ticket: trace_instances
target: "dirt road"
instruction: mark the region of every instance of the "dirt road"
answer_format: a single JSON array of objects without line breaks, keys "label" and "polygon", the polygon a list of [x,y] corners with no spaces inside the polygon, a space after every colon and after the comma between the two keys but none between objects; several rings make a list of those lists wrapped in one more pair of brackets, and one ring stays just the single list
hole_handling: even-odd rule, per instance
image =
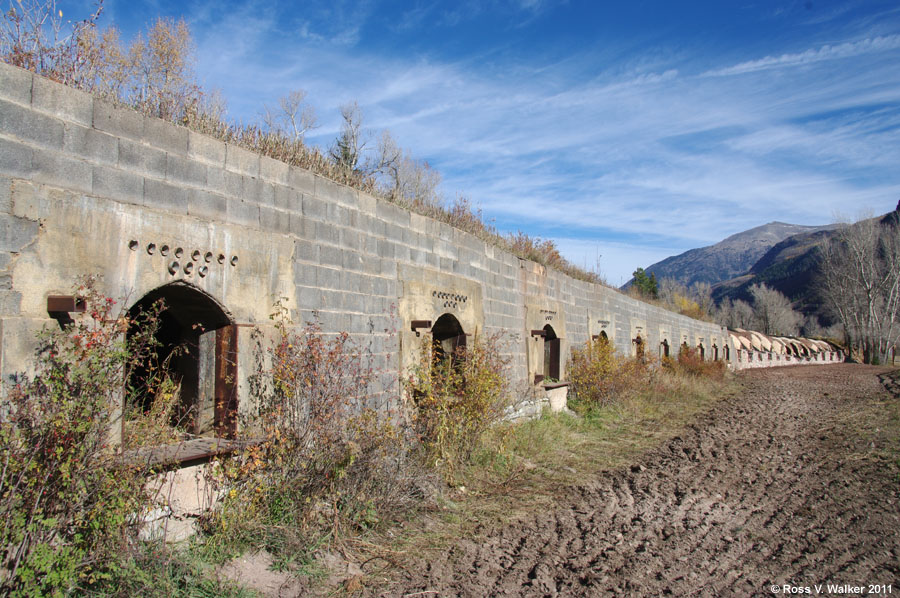
[{"label": "dirt road", "polygon": [[740,376],[745,392],[721,402],[701,420],[633,466],[586,482],[553,510],[496,530],[488,530],[475,542],[465,541],[438,558],[431,557],[411,566],[395,588],[374,590],[373,595],[394,596],[771,596],[775,584],[779,593],[828,595],[826,583],[863,586],[861,595],[871,595],[869,584],[893,584],[891,594],[900,595],[900,477],[898,424],[883,421],[899,397],[888,393],[878,375],[888,370],[847,364],[750,371]]}]

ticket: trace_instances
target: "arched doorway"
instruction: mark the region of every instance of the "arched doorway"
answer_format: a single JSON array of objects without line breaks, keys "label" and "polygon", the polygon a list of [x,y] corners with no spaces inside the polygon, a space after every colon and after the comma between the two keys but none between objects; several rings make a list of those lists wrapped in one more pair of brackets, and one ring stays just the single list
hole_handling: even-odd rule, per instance
[{"label": "arched doorway", "polygon": [[719,358],[719,349],[718,345],[714,343],[712,346],[713,352],[713,360],[718,362]]},{"label": "arched doorway", "polygon": [[154,398],[150,393],[139,390],[148,388],[147,381],[153,372],[163,372],[179,386],[180,398],[171,423],[192,434],[231,437],[236,433],[237,411],[237,329],[232,319],[212,297],[195,287],[184,283],[176,282],[154,289],[133,305],[129,311],[132,321],[140,322],[140,314],[153,312],[155,303],[162,301],[158,319],[159,324],[155,336],[158,343],[157,355],[142,367],[135,370],[127,384],[138,391],[132,394],[132,400],[140,402],[135,406],[146,411]]},{"label": "arched doorway", "polygon": [[432,341],[432,356],[435,365],[452,363],[455,357],[459,356],[460,352],[466,348],[466,335],[460,323],[454,315],[448,313],[440,316],[435,322],[431,329]]},{"label": "arched doorway", "polygon": [[698,346],[699,356],[701,361],[705,361],[705,348],[703,344],[699,342]]},{"label": "arched doorway", "polygon": [[633,342],[635,349],[635,357],[638,359],[643,359],[644,355],[644,341],[639,333],[634,340],[633,338]]},{"label": "arched doorway", "polygon": [[670,348],[667,339],[664,339],[660,344],[660,356],[668,359],[670,352]]},{"label": "arched doorway", "polygon": [[551,325],[548,324],[543,327],[543,346],[544,350],[543,381],[550,379],[556,381],[560,381],[560,341]]}]

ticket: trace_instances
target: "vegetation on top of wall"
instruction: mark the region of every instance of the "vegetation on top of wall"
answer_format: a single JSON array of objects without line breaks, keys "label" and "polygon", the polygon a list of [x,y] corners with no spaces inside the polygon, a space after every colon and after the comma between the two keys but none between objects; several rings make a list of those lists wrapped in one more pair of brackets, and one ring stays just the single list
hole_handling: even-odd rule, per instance
[{"label": "vegetation on top of wall", "polygon": [[195,52],[187,22],[163,17],[126,45],[114,25],[102,29],[97,25],[103,9],[101,0],[93,13],[79,22],[66,21],[54,0],[12,0],[0,23],[0,60],[148,115],[176,123],[220,140],[312,172],[461,229],[522,258],[532,260],[583,281],[605,284],[599,273],[579,268],[561,256],[553,240],[535,238],[521,232],[504,236],[486,221],[463,195],[448,201],[439,191],[440,175],[427,162],[416,159],[398,146],[389,131],[384,130],[376,144],[364,134],[361,111],[355,102],[341,107],[343,125],[339,135],[327,152],[306,143],[303,136],[318,125],[314,110],[305,103],[305,92],[298,89],[279,99],[277,108],[265,106],[260,124],[233,123],[226,119],[224,101],[218,93],[202,89],[194,72]]}]

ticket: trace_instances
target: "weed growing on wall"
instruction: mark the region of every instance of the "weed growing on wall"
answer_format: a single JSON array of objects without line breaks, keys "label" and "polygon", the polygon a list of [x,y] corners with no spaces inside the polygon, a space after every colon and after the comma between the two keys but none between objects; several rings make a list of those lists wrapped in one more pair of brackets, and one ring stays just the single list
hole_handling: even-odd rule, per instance
[{"label": "weed growing on wall", "polygon": [[86,314],[63,329],[46,330],[40,337],[33,375],[19,375],[8,388],[0,424],[0,594],[16,596],[62,596],[75,586],[91,586],[116,575],[137,535],[140,515],[152,502],[143,487],[146,470],[115,459],[109,441],[110,426],[122,399],[123,383],[132,367],[153,352],[152,328],[127,336],[128,319],[114,314],[114,300],[99,295],[92,280],[88,280],[76,291],[86,306]]},{"label": "weed growing on wall", "polygon": [[451,483],[455,473],[470,457],[479,444],[485,431],[502,418],[511,401],[508,378],[508,359],[504,357],[502,332],[491,335],[476,336],[469,346],[458,348],[452,356],[442,356],[429,344],[424,344],[418,360],[409,373],[404,385],[413,416],[414,425],[426,454],[428,464],[439,470]]},{"label": "weed growing on wall", "polygon": [[374,374],[368,350],[354,342],[348,334],[326,335],[315,322],[295,328],[287,317],[287,311],[279,305],[274,316],[278,337],[262,362],[270,364],[250,382],[260,409],[258,415],[243,427],[243,435],[254,445],[240,455],[221,461],[213,474],[225,500],[206,522],[208,550],[229,553],[248,546],[265,547],[286,559],[302,558],[321,541],[335,542],[346,533],[375,526],[385,517],[411,506],[419,497],[415,484],[421,472],[408,452],[407,438],[390,414],[365,407]]}]

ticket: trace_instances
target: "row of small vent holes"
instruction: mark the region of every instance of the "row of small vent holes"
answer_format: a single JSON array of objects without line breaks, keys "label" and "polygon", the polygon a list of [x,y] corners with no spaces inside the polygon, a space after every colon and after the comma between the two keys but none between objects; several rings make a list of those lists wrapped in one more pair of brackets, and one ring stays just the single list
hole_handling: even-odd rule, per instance
[{"label": "row of small vent holes", "polygon": [[[158,252],[161,256],[168,256],[170,252],[177,259],[170,262],[168,266],[168,270],[170,274],[174,275],[182,270],[184,274],[190,276],[194,270],[194,262],[200,262],[211,263],[215,256],[215,261],[219,264],[224,264],[226,261],[226,256],[220,252],[216,257],[212,252],[208,251],[204,254],[199,250],[194,250],[190,257],[191,261],[186,262],[183,266],[178,261],[184,254],[183,248],[177,247],[172,251],[169,245],[164,244],[158,247],[155,243],[148,243],[146,247],[146,251],[149,255],[153,255]],[[208,266],[202,263],[197,269],[198,276],[202,277],[208,276],[209,271]],[[141,244],[136,240],[130,240],[128,244],[129,249],[136,252]],[[234,267],[238,262],[238,256],[234,255],[229,260],[230,265]]]}]

